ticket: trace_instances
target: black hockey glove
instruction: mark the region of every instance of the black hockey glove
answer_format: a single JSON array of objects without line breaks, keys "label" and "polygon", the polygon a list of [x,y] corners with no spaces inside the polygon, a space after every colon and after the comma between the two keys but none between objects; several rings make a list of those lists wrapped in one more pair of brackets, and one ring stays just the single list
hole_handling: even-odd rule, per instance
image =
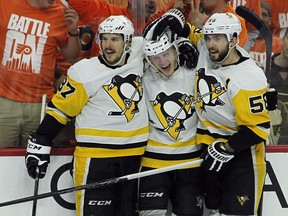
[{"label": "black hockey glove", "polygon": [[[148,25],[144,28],[142,36],[147,40],[152,40],[156,41],[157,40],[166,32],[169,36],[170,42],[173,42],[177,37],[182,36],[182,32],[184,35],[184,30],[186,35],[187,33],[187,27],[185,24],[185,19],[183,14],[177,9],[171,9],[168,11],[159,18]],[[190,32],[190,28],[188,26],[188,32]]]},{"label": "black hockey glove", "polygon": [[268,111],[272,111],[276,109],[277,107],[278,94],[277,90],[273,88],[269,88],[269,89],[266,93],[267,109]]},{"label": "black hockey glove", "polygon": [[203,160],[201,166],[205,171],[220,172],[220,170],[224,170],[225,167],[230,160],[233,159],[234,156],[232,152],[229,152],[225,149],[224,144],[223,142],[214,142],[208,146],[204,151],[201,157]]},{"label": "black hockey glove", "polygon": [[25,159],[25,161],[28,173],[31,178],[35,179],[37,170],[37,166],[39,169],[38,168],[39,171],[38,176],[39,178],[43,178],[45,176],[48,165],[50,161],[51,142],[49,140],[42,136],[38,135],[35,133],[31,133],[30,132],[29,137]]},{"label": "black hockey glove", "polygon": [[180,66],[184,66],[189,69],[197,67],[196,66],[198,61],[199,53],[196,47],[187,39],[184,39],[184,38],[177,41],[177,45],[179,50],[179,54]]}]

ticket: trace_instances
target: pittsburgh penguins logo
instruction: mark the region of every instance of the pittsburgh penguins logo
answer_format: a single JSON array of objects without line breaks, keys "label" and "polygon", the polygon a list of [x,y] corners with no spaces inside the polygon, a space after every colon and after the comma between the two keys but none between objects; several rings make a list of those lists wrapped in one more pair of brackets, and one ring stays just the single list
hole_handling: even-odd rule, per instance
[{"label": "pittsburgh penguins logo", "polygon": [[135,114],[139,112],[138,104],[142,98],[143,96],[142,77],[138,76],[140,75],[131,74],[126,77],[122,77],[118,75],[112,78],[110,84],[106,85],[103,86],[104,89],[113,100],[118,106],[120,109],[120,111],[109,111],[108,115],[111,116],[125,116],[128,122],[132,120]]},{"label": "pittsburgh penguins logo", "polygon": [[180,93],[174,93],[171,95],[167,95],[162,92],[156,96],[155,100],[151,101],[150,102],[158,119],[163,127],[164,128],[157,128],[157,129],[168,133],[172,138],[176,140],[179,136],[180,132],[185,130],[184,124],[185,120],[191,117],[195,111],[195,109],[192,105],[193,100],[191,95],[188,95]]},{"label": "pittsburgh penguins logo", "polygon": [[196,73],[196,89],[194,102],[196,107],[198,107],[198,109],[206,112],[205,106],[215,106],[219,105],[222,106],[226,103],[219,98],[219,96],[225,93],[226,92],[226,88],[222,86],[220,82],[213,76],[209,75],[205,75],[205,70],[204,68],[200,68]]}]

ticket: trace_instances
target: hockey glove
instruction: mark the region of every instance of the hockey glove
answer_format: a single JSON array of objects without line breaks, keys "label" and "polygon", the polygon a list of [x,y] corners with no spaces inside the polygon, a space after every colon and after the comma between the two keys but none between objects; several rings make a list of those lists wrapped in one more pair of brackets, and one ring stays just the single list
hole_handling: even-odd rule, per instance
[{"label": "hockey glove", "polygon": [[26,165],[29,176],[34,179],[36,178],[37,166],[39,169],[38,168],[39,171],[38,176],[39,178],[43,178],[45,176],[48,165],[50,161],[51,142],[49,140],[42,136],[38,135],[35,133],[30,133],[29,136],[28,144],[27,145],[27,149],[26,153],[25,160]]},{"label": "hockey glove", "polygon": [[[143,32],[143,37],[147,40],[153,40],[155,41],[159,39],[164,33],[168,34],[171,41],[169,42],[173,42],[177,37],[181,36],[185,29],[185,34],[187,34],[186,31],[187,31],[187,27],[185,24],[185,19],[183,14],[177,9],[170,9],[169,11],[164,14],[158,19],[146,26]],[[189,31],[190,33],[190,29],[189,27]]]},{"label": "hockey glove", "polygon": [[224,170],[225,167],[229,161],[233,159],[234,156],[232,152],[229,152],[225,149],[224,144],[223,142],[214,142],[206,148],[203,153],[201,157],[203,160],[201,167],[206,171],[219,172],[220,170]]},{"label": "hockey glove", "polygon": [[267,110],[270,111],[272,111],[276,109],[277,107],[278,94],[277,90],[273,88],[269,88],[269,89],[266,93],[267,106]]},{"label": "hockey glove", "polygon": [[179,51],[179,54],[180,66],[184,66],[189,69],[197,67],[196,66],[198,61],[199,53],[196,47],[192,45],[192,43],[187,39],[183,39],[185,38],[178,40],[177,43]]}]

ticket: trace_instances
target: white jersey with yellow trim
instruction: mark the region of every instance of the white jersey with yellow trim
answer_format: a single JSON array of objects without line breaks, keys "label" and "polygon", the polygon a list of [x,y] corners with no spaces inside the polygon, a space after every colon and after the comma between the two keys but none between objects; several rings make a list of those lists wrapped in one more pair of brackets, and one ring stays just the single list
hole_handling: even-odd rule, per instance
[{"label": "white jersey with yellow trim", "polygon": [[239,131],[239,127],[244,126],[248,128],[259,137],[264,140],[268,139],[270,118],[266,109],[266,102],[265,95],[268,85],[264,72],[257,66],[254,60],[252,60],[247,52],[238,46],[237,49],[243,57],[241,62],[225,66],[214,64],[210,61],[207,48],[204,44],[200,52],[199,62],[197,66],[194,99],[196,110],[199,118],[197,134],[197,143],[210,144],[216,140],[225,142],[234,134]]},{"label": "white jersey with yellow trim", "polygon": [[51,101],[57,109],[51,109],[47,112],[63,124],[67,121],[67,116],[76,117],[75,126],[76,139],[78,144],[74,155],[81,156],[99,158],[139,155],[143,154],[148,136],[148,116],[143,91],[142,81],[143,71],[143,53],[142,49],[143,37],[133,38],[130,54],[126,64],[120,67],[111,68],[100,62],[98,57],[82,60],[71,67],[68,71],[68,76],[66,81]]},{"label": "white jersey with yellow trim", "polygon": [[149,66],[143,78],[147,106],[149,115],[150,127],[149,137],[147,147],[140,165],[153,168],[158,168],[187,161],[193,159],[197,159],[201,154],[202,145],[197,145],[196,138],[197,118],[193,102],[193,96],[195,75],[195,71],[187,69],[184,67],[179,67],[172,76],[168,78],[159,73],[155,73]]}]

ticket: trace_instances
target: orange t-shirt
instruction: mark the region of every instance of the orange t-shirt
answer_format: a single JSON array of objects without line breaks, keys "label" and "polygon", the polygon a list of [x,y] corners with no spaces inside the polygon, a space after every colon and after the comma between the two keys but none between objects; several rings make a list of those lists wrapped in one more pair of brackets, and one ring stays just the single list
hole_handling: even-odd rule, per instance
[{"label": "orange t-shirt", "polygon": [[272,22],[270,27],[274,36],[279,36],[277,37],[283,38],[285,32],[288,27],[288,1],[286,0],[264,0],[264,2],[268,3],[270,6],[271,10],[271,14]]},{"label": "orange t-shirt", "polygon": [[0,32],[0,56],[1,60],[0,71],[0,96],[13,100],[23,102],[41,102],[43,94],[47,94],[47,100],[51,99],[53,95],[53,90],[55,59],[55,54],[58,47],[63,47],[67,41],[67,27],[64,18],[64,10],[62,5],[56,4],[49,8],[41,9],[30,6],[26,0],[22,1],[16,0],[1,1],[0,8]]},{"label": "orange t-shirt", "polygon": [[224,12],[224,13],[229,12],[230,12],[236,15],[241,23],[241,27],[242,29],[239,36],[239,46],[243,47],[248,41],[248,35],[246,27],[245,21],[241,16],[237,15],[236,11],[233,9],[231,5],[228,5],[228,6]]},{"label": "orange t-shirt", "polygon": [[[251,48],[249,52],[252,58],[263,65],[265,65],[266,57],[266,47],[265,40],[263,39],[256,39],[255,42],[254,46]],[[279,37],[273,36],[272,43],[272,55],[278,53],[280,53],[282,50],[283,43],[281,39]]]},{"label": "orange t-shirt", "polygon": [[107,2],[115,5],[119,7],[127,7],[128,5],[128,0],[104,0]]},{"label": "orange t-shirt", "polygon": [[[235,10],[238,6],[242,5],[250,9],[256,13],[262,19],[261,8],[260,0],[244,0],[246,1],[240,0],[231,0],[230,3],[230,4],[233,8]],[[255,30],[255,27],[250,23],[246,21],[246,26],[247,30]]]}]

